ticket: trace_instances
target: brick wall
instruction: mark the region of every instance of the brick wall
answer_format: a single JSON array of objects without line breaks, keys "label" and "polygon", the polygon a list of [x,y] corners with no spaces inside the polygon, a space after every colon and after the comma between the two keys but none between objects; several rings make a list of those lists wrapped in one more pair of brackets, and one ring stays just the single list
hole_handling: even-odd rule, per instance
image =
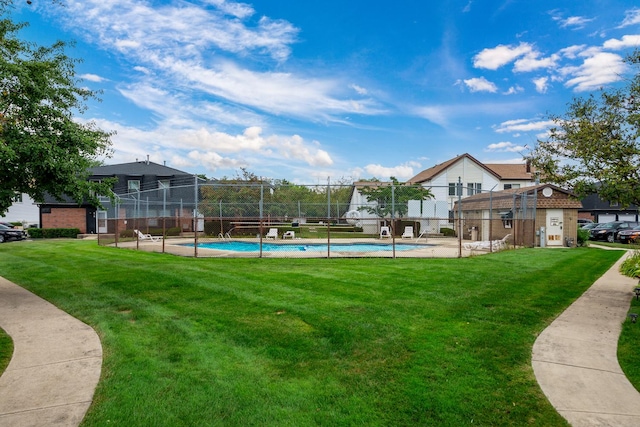
[{"label": "brick wall", "polygon": [[42,213],[42,228],[78,228],[82,234],[87,232],[86,225],[86,217],[87,213],[86,208],[61,208],[51,207],[51,213]]}]

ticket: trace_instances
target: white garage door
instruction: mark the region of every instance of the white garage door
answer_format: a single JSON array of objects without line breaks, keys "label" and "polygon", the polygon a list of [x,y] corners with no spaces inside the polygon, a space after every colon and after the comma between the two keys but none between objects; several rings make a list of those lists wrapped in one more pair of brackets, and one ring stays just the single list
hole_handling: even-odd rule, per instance
[{"label": "white garage door", "polygon": [[597,216],[599,217],[598,218],[597,222],[602,223],[604,223],[614,221],[616,220],[616,215],[614,214],[601,214]]},{"label": "white garage door", "polygon": [[621,221],[636,221],[636,215],[634,214],[620,214],[619,216],[618,214],[618,219]]}]

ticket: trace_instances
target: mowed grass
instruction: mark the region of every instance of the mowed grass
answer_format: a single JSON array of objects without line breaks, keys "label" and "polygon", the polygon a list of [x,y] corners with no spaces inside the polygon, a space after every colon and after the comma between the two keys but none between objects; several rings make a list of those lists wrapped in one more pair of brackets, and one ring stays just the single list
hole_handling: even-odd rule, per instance
[{"label": "mowed grass", "polygon": [[531,349],[537,335],[621,256],[619,252],[584,248],[566,249],[526,249],[461,259],[189,259],[168,255],[99,247],[92,241],[43,241],[0,245],[0,274],[43,297],[94,327],[100,336],[104,350],[103,374],[84,426],[124,425],[129,426],[259,426],[352,425],[385,426],[414,425],[454,426],[467,425],[554,426],[566,424],[540,391],[531,368]]}]

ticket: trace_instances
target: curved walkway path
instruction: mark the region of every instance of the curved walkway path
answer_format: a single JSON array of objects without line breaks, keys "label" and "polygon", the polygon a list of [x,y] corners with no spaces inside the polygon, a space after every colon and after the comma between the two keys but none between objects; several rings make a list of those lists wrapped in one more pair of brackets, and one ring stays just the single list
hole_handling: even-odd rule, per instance
[{"label": "curved walkway path", "polygon": [[99,338],[93,329],[30,292],[0,277],[0,326],[13,338],[14,352],[9,365],[0,379],[0,427],[69,426],[79,425],[91,403],[101,372],[102,350]]},{"label": "curved walkway path", "polygon": [[532,363],[536,378],[546,396],[559,413],[573,426],[598,426],[635,427],[640,426],[640,394],[626,378],[617,360],[617,346],[622,324],[626,318],[637,280],[619,274],[619,266],[626,257],[624,256],[600,278],[576,301],[541,333],[533,346]]}]

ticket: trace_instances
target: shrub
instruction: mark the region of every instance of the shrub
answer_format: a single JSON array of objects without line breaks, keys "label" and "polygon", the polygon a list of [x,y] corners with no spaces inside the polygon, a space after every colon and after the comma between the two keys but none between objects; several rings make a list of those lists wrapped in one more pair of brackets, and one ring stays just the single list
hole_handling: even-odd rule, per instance
[{"label": "shrub", "polygon": [[577,242],[578,246],[585,246],[589,239],[590,234],[588,230],[580,228],[577,231]]},{"label": "shrub", "polygon": [[76,228],[50,228],[46,229],[36,228],[30,228],[28,232],[31,238],[77,238],[77,235],[80,234],[80,230]]},{"label": "shrub", "polygon": [[632,255],[627,258],[622,264],[620,268],[621,273],[627,276],[632,277],[640,277],[640,251],[635,250]]},{"label": "shrub", "polygon": [[454,230],[450,228],[441,228],[440,231],[444,236],[449,237],[455,237],[456,235],[455,230]]}]

